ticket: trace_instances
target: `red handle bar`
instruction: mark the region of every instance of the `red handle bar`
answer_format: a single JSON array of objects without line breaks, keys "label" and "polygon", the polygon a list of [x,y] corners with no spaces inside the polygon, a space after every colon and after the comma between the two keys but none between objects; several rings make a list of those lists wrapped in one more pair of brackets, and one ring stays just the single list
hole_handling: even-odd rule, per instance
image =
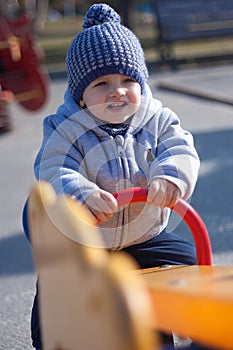
[{"label": "red handle bar", "polygon": [[[189,228],[193,236],[196,248],[197,258],[198,265],[212,265],[212,251],[208,232],[204,223],[198,213],[194,209],[191,205],[184,200],[180,199],[175,206],[170,208],[175,212],[182,218]],[[113,194],[117,201],[119,206],[123,206],[131,203],[142,202],[146,202],[147,200],[148,189],[140,187],[134,187]]]}]

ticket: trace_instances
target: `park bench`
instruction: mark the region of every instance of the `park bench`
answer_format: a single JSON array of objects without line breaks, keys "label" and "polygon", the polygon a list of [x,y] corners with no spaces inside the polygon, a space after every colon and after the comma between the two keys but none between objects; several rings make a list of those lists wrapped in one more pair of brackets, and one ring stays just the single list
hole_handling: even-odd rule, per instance
[{"label": "park bench", "polygon": [[203,40],[221,38],[233,36],[233,1],[225,0],[155,0],[151,2],[156,15],[156,27],[159,52],[162,61],[168,63],[172,68],[176,68],[177,61],[175,57],[173,48],[174,44],[178,42]]}]

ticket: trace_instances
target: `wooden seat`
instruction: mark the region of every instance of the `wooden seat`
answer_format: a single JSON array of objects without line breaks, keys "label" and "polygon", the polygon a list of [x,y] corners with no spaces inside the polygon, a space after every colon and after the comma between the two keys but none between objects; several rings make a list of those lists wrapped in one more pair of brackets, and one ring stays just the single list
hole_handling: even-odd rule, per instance
[{"label": "wooden seat", "polygon": [[146,288],[142,277],[133,275],[131,271],[137,269],[137,265],[129,256],[122,253],[109,253],[103,248],[98,229],[93,226],[84,208],[72,199],[64,196],[57,196],[49,184],[42,182],[33,188],[30,194],[28,203],[29,223],[35,266],[39,278],[41,327],[43,348],[47,350],[110,350],[158,350],[158,341],[152,328],[156,321],[153,313],[150,295]]},{"label": "wooden seat", "polygon": [[155,329],[159,324],[159,329],[165,332],[175,332],[181,336],[188,337],[201,344],[205,344],[208,348],[229,350],[233,348],[233,335],[232,331],[233,311],[233,266],[205,266],[203,265],[183,266],[178,265],[165,268],[155,268],[140,270],[139,273],[143,276],[148,289],[151,293],[153,300],[154,311],[156,312],[156,320]]}]

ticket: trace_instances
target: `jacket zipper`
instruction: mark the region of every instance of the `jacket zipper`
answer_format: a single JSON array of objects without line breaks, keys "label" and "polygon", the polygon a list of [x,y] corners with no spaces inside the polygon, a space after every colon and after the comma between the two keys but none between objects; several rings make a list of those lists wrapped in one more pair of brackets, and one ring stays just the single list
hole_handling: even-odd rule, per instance
[{"label": "jacket zipper", "polygon": [[[120,146],[119,143],[119,139],[124,140],[123,137],[117,138],[116,136],[115,141],[117,145],[117,151],[119,159],[121,166],[123,178],[123,189],[125,189],[127,184],[127,180],[131,179],[130,178],[130,176],[126,162],[125,153],[124,149],[121,144]],[[120,250],[121,248],[124,236],[125,212],[126,209],[124,207],[122,214],[122,224],[121,229],[119,233],[119,242],[117,247],[116,250]]]}]

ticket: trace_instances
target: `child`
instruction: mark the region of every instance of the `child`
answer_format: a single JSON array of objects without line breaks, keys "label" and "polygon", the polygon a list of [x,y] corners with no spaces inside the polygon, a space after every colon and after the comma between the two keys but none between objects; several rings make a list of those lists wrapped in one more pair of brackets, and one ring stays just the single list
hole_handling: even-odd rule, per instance
[{"label": "child", "polygon": [[[90,213],[97,220],[106,247],[110,250],[124,250],[133,256],[142,268],[170,264],[196,264],[195,248],[175,234],[166,231],[170,211],[169,206],[173,206],[180,198],[189,198],[194,190],[199,168],[199,159],[193,144],[192,136],[181,128],[179,120],[175,113],[168,108],[164,108],[161,102],[153,98],[147,82],[148,73],[142,48],[136,36],[120,23],[120,17],[112,8],[105,4],[97,4],[90,7],[84,19],[83,30],[76,37],[69,47],[66,60],[68,73],[68,87],[65,93],[64,101],[55,114],[47,117],[44,122],[44,136],[43,143],[35,161],[35,173],[37,180],[45,180],[52,184],[57,193],[65,193],[72,196],[86,205]],[[147,203],[140,203],[129,205],[123,208],[117,208],[117,203],[112,193],[127,188],[136,186],[148,187]],[[41,348],[36,294],[32,315],[32,329],[33,347]]]}]

